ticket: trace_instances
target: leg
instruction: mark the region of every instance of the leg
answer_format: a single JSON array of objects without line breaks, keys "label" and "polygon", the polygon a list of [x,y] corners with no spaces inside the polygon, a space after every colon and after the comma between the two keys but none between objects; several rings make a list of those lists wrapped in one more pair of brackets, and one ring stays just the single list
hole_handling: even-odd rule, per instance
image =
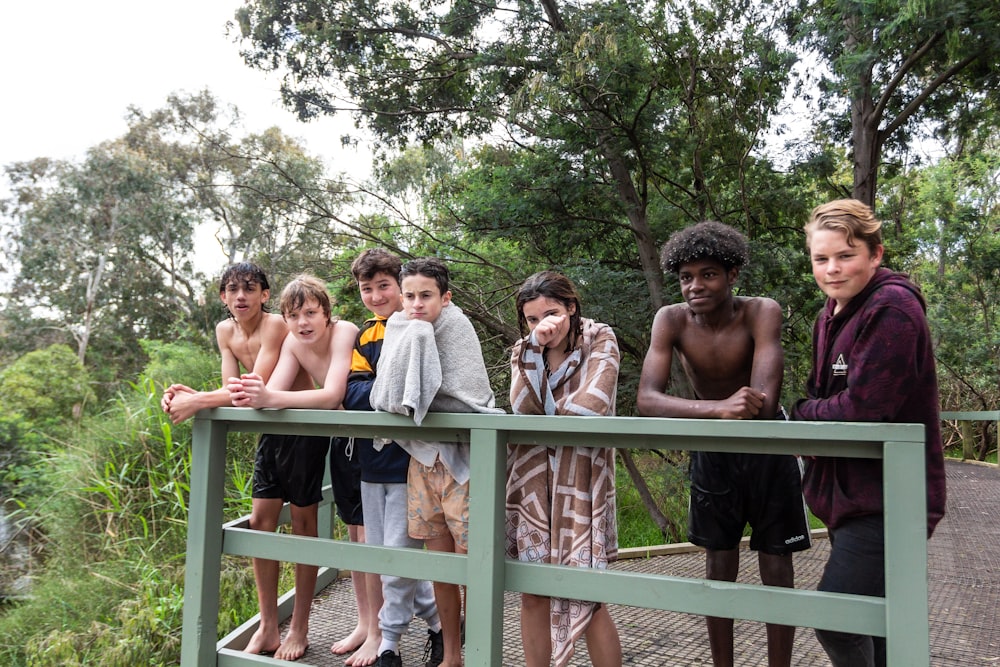
[{"label": "leg", "polygon": [[[868,516],[851,520],[830,532],[831,554],[817,589],[821,591],[848,593],[884,597],[884,559],[883,518],[879,516]],[[828,655],[834,667],[883,667],[885,663],[884,638],[880,638],[816,629],[816,636]]]},{"label": "leg", "polygon": [[[277,603],[278,591],[279,565],[277,561],[253,558],[253,568],[257,590],[260,615],[260,624],[244,651],[250,653],[273,653],[280,648],[280,639]],[[253,498],[250,529],[272,532],[276,530],[283,502],[281,499],[267,498]]]},{"label": "leg", "polygon": [[594,613],[590,623],[585,631],[585,635],[589,656],[594,667],[622,667],[622,654],[620,640],[615,624],[611,617],[606,604],[601,604]]},{"label": "leg", "polygon": [[[363,510],[359,459],[355,454],[355,442],[353,438],[335,437],[330,440],[329,453],[329,471],[338,515],[348,527],[349,539],[353,542],[365,542]],[[370,630],[376,624],[373,620],[379,609],[372,610],[369,605],[365,574],[359,571],[350,573],[358,615],[355,627],[350,634],[332,645],[331,650],[334,654],[343,654],[354,651],[365,644]],[[350,665],[366,665],[374,662],[373,649],[369,649],[363,656],[353,655],[344,663]]]},{"label": "leg", "polygon": [[[762,581],[764,585],[792,588],[794,584],[794,567],[791,555],[777,555],[758,552],[759,567]],[[768,667],[789,667],[791,663],[791,656],[795,632],[795,627],[775,624],[767,624],[768,650]]]},{"label": "leg", "polygon": [[[367,574],[359,571],[351,571],[352,586],[355,596],[358,618],[355,628],[348,636],[334,643],[330,651],[335,654],[345,654],[356,650],[365,646],[368,641],[371,629],[377,626],[378,607],[372,608],[369,600]],[[372,664],[376,657],[372,649],[364,651],[364,655],[353,655],[345,661],[345,665],[355,665],[359,666]],[[353,542],[365,542],[364,526],[356,525],[348,525],[349,540]]]},{"label": "leg", "polygon": [[374,620],[370,616],[367,628],[365,641],[352,656],[345,660],[345,664],[354,667],[364,667],[374,664],[380,653],[379,649],[383,636],[379,626],[378,615],[383,603],[382,586],[381,576],[375,573],[362,573],[366,596],[366,602],[369,607],[369,615],[374,614]]},{"label": "leg", "polygon": [[523,593],[521,597],[521,636],[524,649],[526,667],[547,667],[551,661],[551,605],[550,598],[531,594]]},{"label": "leg", "polygon": [[[707,627],[712,657],[715,667],[732,667],[734,663],[733,618],[706,617]],[[714,550],[708,549],[706,553],[706,575],[708,579],[723,581],[735,581],[738,573],[739,561],[739,549],[725,550]]]},{"label": "leg", "polygon": [[[462,667],[463,664],[460,631],[462,605],[460,585],[433,581],[434,593],[442,626],[444,642],[444,656],[443,667]],[[464,554],[467,550],[456,544],[450,533],[445,535],[425,540],[426,547],[432,551],[457,553]]]},{"label": "leg", "polygon": [[[295,599],[291,621],[287,635],[275,655],[276,659],[293,661],[302,657],[309,645],[308,640],[309,618],[317,580],[318,567],[304,564],[295,564]],[[313,504],[305,507],[291,506],[292,532],[296,535],[314,537],[318,536],[317,521],[317,505]]]},{"label": "leg", "polygon": [[[352,584],[356,581],[354,575],[360,575],[357,586],[364,586],[364,598],[356,595],[359,611],[359,628],[362,621],[362,609],[367,609],[364,642],[357,651],[345,661],[345,665],[364,667],[375,663],[380,653],[379,648],[383,636],[379,626],[378,616],[383,602],[381,576],[375,573],[352,573]],[[383,516],[386,501],[384,492],[385,486],[381,484],[367,483],[362,482],[360,488],[362,500],[364,526],[358,526],[359,531],[351,533],[352,538],[363,538],[365,543],[375,545],[385,545]],[[330,650],[335,654],[344,653],[343,642],[336,642]]]}]

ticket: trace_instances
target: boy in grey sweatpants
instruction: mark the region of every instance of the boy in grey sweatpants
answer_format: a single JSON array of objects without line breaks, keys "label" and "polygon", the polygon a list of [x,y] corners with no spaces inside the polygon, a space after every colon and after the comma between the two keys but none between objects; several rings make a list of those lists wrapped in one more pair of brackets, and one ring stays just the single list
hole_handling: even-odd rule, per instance
[{"label": "boy in grey sweatpants", "polygon": [[[399,280],[401,261],[386,250],[372,249],[362,253],[352,264],[352,274],[357,281],[363,304],[375,315],[361,325],[355,346],[344,407],[349,410],[372,410],[369,399],[382,346],[387,318],[402,308]],[[408,536],[407,507],[407,475],[411,456],[395,442],[379,443],[359,438],[354,441],[361,465],[361,490],[366,543],[393,547],[422,548],[423,542]],[[375,667],[402,667],[398,644],[414,615],[427,621],[429,629],[424,667],[437,667],[443,661],[444,649],[440,622],[431,583],[397,576],[368,574],[366,578],[370,602],[374,606],[381,602],[378,620],[379,637],[374,637],[371,629],[365,644],[346,664],[367,664],[366,647],[370,651],[378,638]]]}]

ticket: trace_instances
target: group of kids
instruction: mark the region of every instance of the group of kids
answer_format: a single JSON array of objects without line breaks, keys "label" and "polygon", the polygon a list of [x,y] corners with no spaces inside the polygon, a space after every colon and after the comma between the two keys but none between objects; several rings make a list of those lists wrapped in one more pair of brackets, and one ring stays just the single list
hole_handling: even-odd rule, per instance
[{"label": "group of kids", "polygon": [[[901,422],[925,424],[928,538],[944,513],[945,489],[933,349],[920,290],[903,275],[882,268],[881,224],[866,204],[840,199],[814,209],[804,231],[815,280],[828,299],[814,327],[813,364],[805,396],[786,414],[779,401],[783,370],[781,307],[771,298],[734,296],[738,274],[749,258],[747,241],[737,230],[717,222],[701,222],[673,234],[661,251],[663,269],[678,276],[683,301],[657,311],[638,389],[637,411],[647,417]],[[332,317],[330,298],[322,282],[310,276],[297,276],[280,293],[281,315],[266,312],[270,286],[262,269],[248,262],[229,267],[221,279],[220,296],[231,315],[216,327],[224,387],[202,393],[180,384],[166,388],[161,405],[175,423],[213,406],[378,410],[408,415],[419,425],[428,412],[498,413],[475,329],[450,296],[448,268],[434,257],[403,262],[385,249],[369,249],[350,268],[370,317],[359,327]],[[823,591],[885,596],[881,461],[851,458],[692,452],[688,539],[705,549],[708,579],[736,581],[742,532],[749,523],[764,585],[794,586],[793,553],[811,546],[804,502],[829,528],[831,554],[818,588]],[[314,537],[327,451],[337,510],[354,542],[459,553],[467,552],[470,450],[468,443],[303,436],[261,435],[255,459],[251,529],[274,531],[284,502],[290,503],[293,533]],[[511,559],[605,569],[618,556],[613,447],[549,447],[511,443],[507,451],[506,554]],[[515,415],[614,415],[620,355],[612,327],[583,317],[575,285],[559,272],[545,271],[530,276],[519,288],[515,302],[522,338],[512,347],[510,402]],[[426,666],[462,666],[463,602],[459,585],[354,571],[351,576],[358,610],[357,628],[330,648],[352,666],[400,667],[399,641],[415,615],[428,623]],[[591,663],[599,667],[622,665],[621,641],[606,604],[521,595],[521,633],[526,666],[568,665],[577,640],[584,636]],[[295,661],[305,653],[317,567],[295,565],[295,606],[286,637],[280,639],[277,607],[278,562],[254,558],[261,621],[245,650]],[[885,638],[816,630],[817,637],[835,666],[885,665]],[[733,619],[706,619],[713,662],[718,666],[734,664]],[[790,664],[795,627],[767,624],[769,666]],[[672,393],[671,368],[675,359],[683,370],[695,398]]]}]

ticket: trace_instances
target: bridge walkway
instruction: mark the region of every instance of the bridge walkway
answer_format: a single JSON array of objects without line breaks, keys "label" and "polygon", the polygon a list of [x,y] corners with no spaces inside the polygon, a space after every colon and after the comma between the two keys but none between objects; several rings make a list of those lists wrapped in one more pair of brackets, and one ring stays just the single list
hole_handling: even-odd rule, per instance
[{"label": "bridge walkway", "polygon": [[[948,461],[947,466],[948,496],[947,513],[928,545],[931,665],[946,667],[1000,665],[1000,467]],[[712,664],[702,616],[610,605],[621,636],[625,665],[664,667]],[[349,633],[355,623],[353,594],[349,578],[340,578],[317,596],[311,617],[310,648],[300,663],[326,667],[343,666],[345,657],[329,654],[330,644]],[[700,550],[679,554],[620,560],[614,568],[686,577],[703,577],[705,561]],[[749,666],[766,665],[766,640],[763,624],[736,621],[736,664]],[[811,549],[795,554],[796,587],[814,590],[828,555],[828,540],[816,539]],[[504,667],[523,665],[519,634],[518,595],[509,593],[505,597],[504,632]],[[829,664],[811,629],[798,630],[792,664],[801,667]],[[404,666],[421,666],[426,627],[416,619],[400,647]],[[740,582],[759,582],[754,553],[742,550]],[[584,642],[579,643],[573,666],[589,665]]]}]

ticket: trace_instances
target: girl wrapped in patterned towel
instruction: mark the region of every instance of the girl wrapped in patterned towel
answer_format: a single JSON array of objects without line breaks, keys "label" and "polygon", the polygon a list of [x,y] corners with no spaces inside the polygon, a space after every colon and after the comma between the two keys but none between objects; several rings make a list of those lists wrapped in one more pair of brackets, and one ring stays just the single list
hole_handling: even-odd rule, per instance
[{"label": "girl wrapped in patterned towel", "polygon": [[[509,559],[584,567],[605,568],[617,558],[617,539],[614,448],[552,447],[513,444],[508,447],[506,518],[506,548]],[[517,296],[518,319],[522,332],[529,334],[514,346],[511,358],[511,403],[514,414],[599,416],[614,415],[620,353],[615,335],[610,326],[582,318],[576,288],[564,275],[545,270],[526,279]],[[592,664],[598,667],[621,665],[621,649],[617,630],[605,604],[553,598],[524,593],[521,601],[521,630],[526,665],[566,665],[572,656],[576,639],[585,634]]]}]

